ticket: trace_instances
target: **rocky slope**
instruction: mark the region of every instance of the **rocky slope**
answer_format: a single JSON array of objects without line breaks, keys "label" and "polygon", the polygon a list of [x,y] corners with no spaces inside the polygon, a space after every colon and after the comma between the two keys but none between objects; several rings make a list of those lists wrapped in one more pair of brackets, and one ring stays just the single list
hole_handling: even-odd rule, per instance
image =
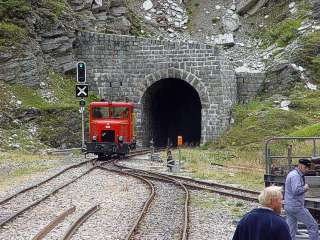
[{"label": "rocky slope", "polygon": [[[261,88],[263,92],[270,95],[276,94],[298,82],[303,82],[308,88],[316,89],[317,76],[314,66],[309,68],[298,57],[302,39],[312,32],[318,33],[320,29],[320,3],[315,0],[298,1],[254,0],[241,1],[235,0],[101,0],[102,5],[92,4],[91,0],[9,0],[0,2],[0,88],[5,90],[6,84],[14,83],[31,87],[40,94],[44,102],[55,102],[55,93],[47,90],[52,79],[49,73],[53,71],[65,75],[74,75],[76,39],[77,31],[81,30],[120,34],[128,34],[179,41],[198,41],[220,45],[226,55],[234,65],[235,70],[238,75],[254,79],[255,74],[262,72],[266,80]],[[21,108],[23,104],[18,104],[13,92],[8,98],[1,98],[9,106],[0,116],[0,122],[6,122],[9,115],[14,121],[19,111],[12,110]],[[63,142],[56,142],[53,146],[61,146]],[[36,111],[35,116],[42,115]],[[318,64],[315,60],[311,64]]]}]

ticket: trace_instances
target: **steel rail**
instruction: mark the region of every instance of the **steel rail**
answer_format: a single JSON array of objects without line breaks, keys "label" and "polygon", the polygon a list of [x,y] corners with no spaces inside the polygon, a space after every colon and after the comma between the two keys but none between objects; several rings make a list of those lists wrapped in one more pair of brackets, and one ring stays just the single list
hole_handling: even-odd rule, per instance
[{"label": "steel rail", "polygon": [[151,193],[148,198],[145,202],[142,210],[140,213],[139,217],[136,220],[129,233],[125,239],[128,240],[130,240],[134,234],[138,227],[142,219],[145,215],[155,197],[155,189],[153,183],[148,180],[145,178],[138,175],[132,174],[130,175],[140,179],[146,183],[148,184],[149,188],[151,191]]},{"label": "steel rail", "polygon": [[99,204],[92,207],[88,210],[75,221],[69,228],[63,237],[62,240],[67,240],[71,239],[72,236],[81,225],[91,216],[100,209],[100,205]]},{"label": "steel rail", "polygon": [[[192,183],[188,183],[184,182],[183,184],[188,187],[192,189],[194,189],[211,192],[214,193],[221,195],[222,195],[248,201],[251,202],[258,202],[258,201],[257,197],[253,197],[241,195],[224,191],[214,189],[209,186],[205,186],[197,185]],[[152,178],[159,181],[165,181],[161,178],[154,177],[152,176],[148,176],[148,173],[143,173],[142,172],[143,176],[147,176],[150,178]],[[172,177],[175,178],[175,176]]]},{"label": "steel rail", "polygon": [[[148,173],[154,175],[158,175],[158,177],[153,177],[149,175],[141,175],[141,173],[136,174],[140,170],[128,170],[130,171],[134,171],[137,176],[141,176],[156,180],[158,180],[172,183],[172,182],[176,185],[180,185],[181,188],[185,191],[186,195],[184,207],[184,226],[181,240],[187,240],[187,236],[189,220],[189,213],[188,208],[190,199],[190,195],[188,190],[185,186],[185,184],[175,179],[168,176],[164,176],[160,174],[154,173]],[[130,173],[126,171],[125,171],[124,173]],[[125,239],[127,240],[131,239],[129,238]]]},{"label": "steel rail", "polygon": [[[189,192],[184,183],[180,182],[179,180],[175,179],[171,176],[169,176],[162,174],[151,172],[146,171],[132,168],[127,167],[117,164],[116,161],[112,161],[113,165],[121,169],[125,169],[136,172],[143,172],[154,175],[158,176],[159,178],[163,180],[163,178],[167,179],[170,181],[168,182],[173,182],[177,185],[181,185],[179,186],[185,191],[186,195],[184,207],[184,225],[183,232],[181,240],[186,240],[187,238],[188,226],[189,218],[188,207],[190,199],[190,196]],[[145,177],[149,177],[150,179],[150,176],[144,175],[142,176]],[[126,170],[125,173],[128,173]]]},{"label": "steel rail", "polygon": [[68,209],[58,216],[46,226],[31,240],[40,240],[44,238],[49,232],[59,224],[68,216],[73,213],[76,209],[76,207],[74,205],[73,207]]},{"label": "steel rail", "polygon": [[169,181],[173,182],[177,185],[181,185],[180,186],[185,192],[185,196],[184,213],[184,225],[183,232],[181,240],[187,240],[189,224],[189,213],[188,208],[190,200],[190,196],[189,192],[184,183],[181,182],[173,178],[168,176],[164,176],[160,174],[156,173],[152,173],[153,175],[157,175],[163,178],[169,179]]},{"label": "steel rail", "polygon": [[33,189],[42,185],[57,177],[62,174],[71,169],[74,168],[81,166],[88,163],[92,162],[95,159],[91,159],[80,163],[75,164],[66,168],[62,170],[56,174],[46,179],[45,180],[35,184],[20,191],[0,201],[0,205],[1,205],[8,202],[9,201],[14,198],[21,194]]},{"label": "steel rail", "polygon": [[[21,194],[31,190],[40,186],[44,184],[66,172],[71,169],[76,168],[88,163],[91,163],[97,160],[97,158],[95,158],[72,165],[62,170],[56,174],[48,178],[29,187],[25,188],[18,192],[13,194],[10,196],[0,201],[0,205],[7,203],[7,202]],[[149,152],[145,149],[140,150],[134,151],[133,151],[131,155],[133,156],[141,154],[141,152],[146,153],[144,152]]]},{"label": "steel rail", "polygon": [[147,211],[151,203],[154,199],[155,195],[155,189],[154,184],[144,177],[139,175],[115,169],[110,169],[106,167],[102,166],[100,166],[97,168],[104,170],[127,176],[131,176],[140,180],[146,183],[151,193],[150,194],[148,198],[145,202],[142,210],[139,216],[136,220],[134,224],[130,230],[129,233],[125,239],[127,240],[131,239],[138,226],[141,221],[143,217]]},{"label": "steel rail", "polygon": [[[232,190],[245,193],[256,195],[258,195],[261,193],[257,191],[240,188],[235,187],[227,185],[217,183],[202,181],[197,180],[181,176],[174,176],[162,173],[163,176],[173,177],[180,180],[192,182],[196,184],[205,185],[211,187],[218,187],[220,188]],[[138,168],[133,168],[121,165],[122,164],[115,163],[118,159],[114,161],[114,165],[120,168],[124,168],[132,170],[146,171],[145,170],[137,169]],[[145,172],[149,173],[153,173],[155,172],[147,171]],[[121,160],[125,160],[127,159],[123,159]]]},{"label": "steel rail", "polygon": [[148,171],[140,169],[134,168],[133,168],[116,163],[114,163],[114,165],[120,168],[130,170],[144,172],[148,174],[160,174],[163,176],[171,177],[177,179],[184,181],[191,182],[196,184],[203,185],[211,187],[216,187],[245,193],[249,194],[258,195],[261,193],[257,191],[240,188],[235,187],[227,185],[216,183],[204,181],[201,181],[193,179],[187,177],[179,176],[175,176],[162,173],[156,173],[152,171]]},{"label": "steel rail", "polygon": [[65,184],[57,188],[50,193],[38,200],[34,202],[28,206],[17,212],[13,214],[8,218],[0,222],[0,227],[4,226],[6,224],[14,219],[18,216],[35,206],[39,204],[43,201],[45,200],[56,193],[60,190],[66,187],[80,178],[87,174],[98,167],[95,166],[85,172],[79,176]]},{"label": "steel rail", "polygon": [[[173,176],[161,173],[157,173],[149,171],[132,168],[121,165],[115,164],[116,166],[120,168],[125,169],[132,171],[140,172],[144,174],[152,174],[161,176],[166,177],[170,176],[168,177],[181,180],[186,182],[182,183],[191,188],[208,191],[210,192],[217,193],[217,194],[227,196],[244,200],[252,202],[258,202],[257,196],[259,193],[255,191],[242,189],[225,185],[194,180],[192,179],[184,178],[177,176]],[[216,187],[223,188],[238,192],[239,192],[256,195],[254,197],[246,196],[225,191],[218,190],[214,189],[212,189]],[[191,183],[187,183],[188,181],[193,182]],[[201,185],[205,185],[206,187],[201,186]],[[162,179],[157,179],[160,180]]]}]

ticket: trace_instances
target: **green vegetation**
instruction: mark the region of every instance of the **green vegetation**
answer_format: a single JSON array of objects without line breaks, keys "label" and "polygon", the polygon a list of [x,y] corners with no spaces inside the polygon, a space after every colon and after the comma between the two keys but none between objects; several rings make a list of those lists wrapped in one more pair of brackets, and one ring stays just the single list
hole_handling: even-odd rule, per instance
[{"label": "green vegetation", "polygon": [[[75,96],[75,86],[76,82],[70,78],[64,78],[60,75],[53,72],[49,72],[49,79],[45,88],[47,92],[51,93],[52,97],[49,99],[44,98],[42,90],[15,84],[0,84],[0,88],[6,93],[4,97],[0,97],[2,111],[10,117],[10,119],[14,119],[18,116],[25,116],[25,112],[32,110],[36,112],[29,121],[27,116],[27,121],[23,124],[11,122],[7,124],[4,122],[1,127],[2,135],[3,139],[7,139],[7,141],[0,141],[1,148],[8,150],[12,150],[11,144],[18,144],[20,149],[32,152],[47,146],[54,147],[59,147],[62,143],[66,146],[78,146],[81,138],[80,134],[80,122],[79,105],[78,100]],[[99,98],[89,91],[90,98],[86,99],[87,104]],[[34,135],[30,136],[31,129],[37,129]],[[15,105],[18,101],[22,101],[18,108]],[[12,138],[13,134],[17,137]]]},{"label": "green vegetation", "polygon": [[287,44],[298,36],[298,32],[297,30],[301,25],[302,20],[301,18],[295,19],[288,18],[280,22],[261,31],[260,36],[263,40],[265,46],[268,46],[274,43],[276,43],[278,46],[283,47],[287,45]]},{"label": "green vegetation", "polygon": [[[307,90],[301,86],[296,86],[288,97],[291,102],[289,111],[282,110],[275,107],[273,98],[258,98],[248,104],[235,106],[233,110],[233,117],[236,121],[231,128],[226,132],[215,142],[207,143],[196,150],[183,149],[181,152],[181,158],[184,163],[185,169],[190,172],[192,177],[203,179],[209,179],[228,184],[232,184],[236,183],[244,187],[254,189],[261,189],[263,185],[264,164],[265,166],[263,149],[264,145],[264,140],[276,136],[287,136],[306,137],[319,136],[320,132],[319,115],[320,117],[320,90],[314,91]],[[271,152],[278,155],[286,155],[288,144],[293,144],[293,154],[303,156],[311,156],[312,153],[313,141],[286,140],[282,140],[271,144]],[[174,158],[179,159],[178,153],[174,151]],[[319,149],[320,145],[318,141],[315,146]],[[220,165],[226,166],[229,168],[221,168]],[[242,166],[248,168],[243,170]]]},{"label": "green vegetation", "polygon": [[[254,24],[258,22],[264,26],[264,27],[256,31],[255,35],[262,40],[262,46],[266,48],[267,47],[275,43],[280,47],[284,47],[294,40],[298,38],[298,33],[297,29],[301,26],[302,21],[303,21],[310,17],[311,5],[302,0],[295,1],[297,11],[294,13],[290,13],[288,7],[288,2],[284,1],[278,1],[278,3],[271,4],[268,8],[261,9],[256,15],[247,20]],[[268,18],[262,19],[261,16],[266,16],[266,15],[270,16]]]},{"label": "green vegetation", "polygon": [[[262,154],[259,155],[252,153],[238,151],[237,149],[224,149],[222,150],[212,149],[205,151],[200,148],[196,149],[183,148],[181,151],[181,161],[183,164],[183,169],[192,177],[198,179],[204,179],[231,185],[236,184],[244,188],[259,189],[263,186],[263,169],[261,169],[263,161]],[[178,161],[179,157],[178,150],[173,150],[173,158]],[[226,166],[229,168],[223,168],[220,166]],[[164,154],[161,158],[165,159]],[[251,169],[255,169],[254,173]]]},{"label": "green vegetation", "polygon": [[23,19],[27,13],[31,10],[31,6],[30,3],[25,0],[1,0],[0,3],[0,21],[10,21],[13,19],[20,18],[18,19]]},{"label": "green vegetation", "polygon": [[313,76],[314,80],[318,83],[320,83],[320,35],[320,31],[309,34],[301,40],[302,47],[303,45],[301,52],[302,59],[301,59],[303,64],[309,69],[310,69],[313,74]]},{"label": "green vegetation", "polygon": [[232,199],[226,198],[222,196],[217,196],[211,197],[213,196],[208,196],[204,198],[200,198],[199,196],[191,196],[191,205],[192,205],[198,208],[205,209],[224,209],[228,210],[230,215],[233,217],[239,218],[240,217],[250,210],[248,206],[241,201],[235,200],[237,199]]},{"label": "green vegetation", "polygon": [[302,137],[307,137],[320,136],[320,125],[319,123],[317,124],[311,125],[295,131],[289,134],[289,136]]},{"label": "green vegetation", "polygon": [[320,99],[320,91],[309,91],[299,87],[295,87],[288,98],[291,101],[290,110],[286,111],[272,107],[272,99],[258,99],[246,105],[239,105],[234,108],[233,114],[235,121],[233,127],[222,136],[221,139],[214,143],[215,148],[227,148],[231,146],[236,146],[240,149],[249,151],[261,149],[262,145],[264,139],[274,136],[297,136],[302,133],[302,136],[314,136],[317,132],[317,125],[320,114],[319,97]]},{"label": "green vegetation", "polygon": [[42,0],[40,4],[45,8],[51,9],[53,14],[56,16],[54,17],[59,17],[63,11],[67,11],[69,8],[67,4],[66,4],[64,0]]},{"label": "green vegetation", "polygon": [[[29,176],[46,170],[53,167],[57,166],[62,159],[60,156],[50,155],[44,157],[44,156],[37,154],[31,154],[25,151],[21,151],[17,152],[0,152],[0,164],[4,164],[8,167],[0,170],[0,189],[3,190],[7,187],[13,184],[18,184],[24,182]],[[48,161],[44,164],[42,162],[44,158]],[[17,166],[23,166],[18,168]]]},{"label": "green vegetation", "polygon": [[[75,96],[75,86],[76,82],[70,78],[64,77],[51,71],[50,70],[48,85],[47,89],[53,93],[53,95],[57,100],[53,102],[46,101],[42,96],[40,91],[32,88],[21,85],[14,84],[12,85],[8,85],[9,90],[16,96],[18,100],[22,101],[22,107],[27,108],[33,107],[41,110],[56,109],[67,109],[74,108],[78,107],[78,100]],[[89,103],[90,102],[98,99],[98,97],[91,93],[89,93],[90,97],[87,99]]]},{"label": "green vegetation", "polygon": [[142,25],[141,26],[141,21],[136,14],[135,15],[132,11],[128,11],[128,14],[129,20],[132,24],[132,26],[130,30],[130,34],[131,34],[138,37],[146,37],[147,33],[147,32],[144,31]]},{"label": "green vegetation", "polygon": [[239,105],[234,108],[234,117],[236,121],[232,128],[219,140],[214,144],[219,148],[224,148],[228,146],[237,146],[243,149],[260,149],[263,140],[269,137],[288,135],[291,131],[296,129],[299,127],[309,123],[309,119],[303,113],[299,113],[295,111],[286,111],[272,107],[271,103],[268,101],[254,101],[247,105]]},{"label": "green vegetation", "polygon": [[17,43],[21,42],[22,40],[26,38],[26,31],[22,28],[17,25],[11,23],[1,22],[0,23],[0,51],[5,50],[5,47],[12,46],[12,45],[17,46]]},{"label": "green vegetation", "polygon": [[187,2],[186,6],[186,10],[188,15],[188,19],[187,26],[190,31],[192,28],[192,24],[193,14],[196,14],[197,10],[198,11],[200,4],[198,1],[199,0],[191,0]]},{"label": "green vegetation", "polygon": [[[44,157],[44,156],[37,154],[31,154],[27,152],[19,151],[21,152],[1,152],[0,155],[0,164],[5,163],[5,162],[15,164],[32,162],[41,161]],[[57,159],[61,159],[61,157],[52,155],[47,155],[45,158],[49,160]]]}]

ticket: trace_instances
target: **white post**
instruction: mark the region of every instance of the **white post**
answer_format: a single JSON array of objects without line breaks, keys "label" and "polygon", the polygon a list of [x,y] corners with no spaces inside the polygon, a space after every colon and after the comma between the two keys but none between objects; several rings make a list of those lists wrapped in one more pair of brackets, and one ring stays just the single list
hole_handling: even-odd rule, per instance
[{"label": "white post", "polygon": [[178,145],[179,153],[179,169],[181,165],[181,150],[179,146]]},{"label": "white post", "polygon": [[81,150],[83,151],[85,147],[85,140],[84,125],[84,108],[82,105],[80,108],[81,115],[82,127],[82,143]]}]

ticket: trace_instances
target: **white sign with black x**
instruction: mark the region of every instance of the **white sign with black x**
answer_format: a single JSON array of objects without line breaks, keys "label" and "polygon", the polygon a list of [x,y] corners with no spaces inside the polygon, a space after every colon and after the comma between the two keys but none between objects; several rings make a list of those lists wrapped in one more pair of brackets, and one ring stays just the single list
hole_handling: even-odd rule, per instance
[{"label": "white sign with black x", "polygon": [[89,89],[88,84],[77,84],[76,87],[76,97],[88,97],[88,93]]}]

